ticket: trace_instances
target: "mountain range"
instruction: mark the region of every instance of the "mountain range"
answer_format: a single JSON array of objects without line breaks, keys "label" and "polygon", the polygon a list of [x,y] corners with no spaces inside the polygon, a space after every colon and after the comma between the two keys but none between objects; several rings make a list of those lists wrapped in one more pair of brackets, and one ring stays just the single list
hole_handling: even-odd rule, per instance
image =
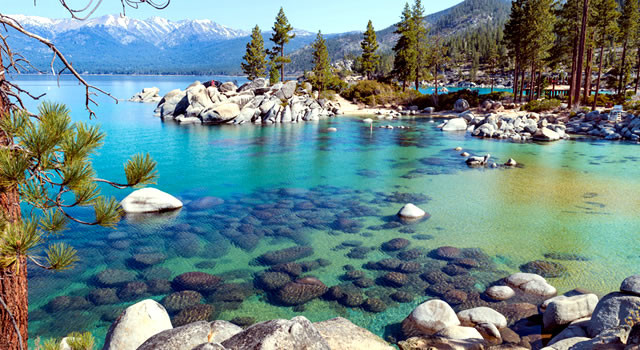
[{"label": "mountain range", "polygon": [[[240,74],[240,65],[248,38],[249,32],[224,26],[209,20],[192,20],[172,21],[159,17],[153,17],[143,20],[113,15],[97,17],[84,21],[17,15],[12,15],[24,28],[53,41],[80,72],[89,73],[186,74]],[[427,16],[426,21],[432,33],[453,36],[470,31],[481,25],[501,25],[509,14],[510,0],[466,0],[456,6]],[[15,52],[19,52],[30,59],[32,64],[42,71],[48,71],[52,56],[47,47],[17,34],[13,34],[10,29],[9,42]],[[296,72],[311,68],[310,45],[315,38],[315,33],[295,28],[296,37],[286,46],[293,60],[290,68]],[[348,54],[358,54],[362,34],[357,32],[325,35],[332,60],[342,59]],[[378,31],[381,52],[390,50],[396,40],[395,25]],[[270,30],[263,33],[265,45],[270,46]]]}]

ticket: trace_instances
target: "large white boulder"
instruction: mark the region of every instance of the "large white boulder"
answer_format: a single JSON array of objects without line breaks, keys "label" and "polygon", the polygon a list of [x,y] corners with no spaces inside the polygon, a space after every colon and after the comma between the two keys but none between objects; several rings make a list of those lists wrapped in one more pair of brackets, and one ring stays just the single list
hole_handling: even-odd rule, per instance
[{"label": "large white boulder", "polygon": [[543,315],[543,324],[546,329],[554,329],[568,324],[579,319],[591,316],[598,302],[598,297],[594,294],[583,294],[569,297],[564,296],[556,297],[547,305]]},{"label": "large white boulder", "polygon": [[395,349],[378,336],[363,328],[357,326],[345,318],[340,317],[313,324],[327,342],[332,350],[391,350]]},{"label": "large white boulder", "polygon": [[127,213],[133,214],[140,213],[144,213],[161,212],[173,210],[181,208],[184,204],[179,200],[171,195],[154,188],[145,188],[133,192],[123,199],[120,204],[123,210]]},{"label": "large white boulder", "polygon": [[414,309],[411,313],[402,323],[402,329],[406,337],[424,335],[432,335],[443,329],[453,326],[459,326],[460,322],[454,310],[445,301],[433,299],[423,303]]},{"label": "large white boulder", "polygon": [[505,317],[500,313],[488,307],[476,307],[476,308],[460,311],[457,315],[463,326],[475,326],[479,324],[486,323],[492,324],[498,328],[505,328],[507,325],[507,321]]},{"label": "large white boulder", "polygon": [[426,212],[418,207],[411,203],[408,203],[400,209],[400,211],[396,214],[400,217],[406,219],[412,220],[419,219],[425,216]]},{"label": "large white boulder", "polygon": [[103,350],[135,350],[146,341],[153,336],[166,330],[172,329],[172,325],[168,313],[162,305],[153,300],[144,300],[127,308],[112,325],[107,334]]},{"label": "large white boulder", "polygon": [[463,118],[455,118],[450,120],[442,127],[442,131],[466,131],[468,126],[467,121]]},{"label": "large white boulder", "polygon": [[506,281],[511,287],[520,289],[522,291],[529,294],[545,297],[552,297],[557,294],[557,290],[552,286],[540,275],[529,273],[515,273],[507,278]]}]

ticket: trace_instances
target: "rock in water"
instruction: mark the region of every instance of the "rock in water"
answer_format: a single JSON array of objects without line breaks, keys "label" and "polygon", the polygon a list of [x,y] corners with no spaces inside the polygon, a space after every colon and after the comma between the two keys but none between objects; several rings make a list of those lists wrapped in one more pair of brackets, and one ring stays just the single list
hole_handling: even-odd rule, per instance
[{"label": "rock in water", "polygon": [[458,313],[457,316],[464,326],[475,326],[479,324],[486,323],[492,324],[498,328],[505,328],[507,325],[507,320],[503,315],[496,311],[488,307],[479,307],[471,309],[465,310]]},{"label": "rock in water", "polygon": [[312,277],[305,277],[292,282],[290,282],[283,286],[277,293],[277,297],[280,302],[286,305],[301,305],[326,293],[328,289],[326,285],[316,278]]},{"label": "rock in water", "polygon": [[598,335],[603,331],[609,329],[625,324],[626,317],[633,318],[632,314],[640,310],[640,297],[616,292],[605,295],[597,305],[593,313],[587,329],[587,332],[590,337],[594,337]]},{"label": "rock in water", "polygon": [[206,293],[214,291],[222,279],[220,277],[209,274],[203,272],[196,271],[184,273],[176,277],[173,281],[174,289],[179,290],[190,290],[199,292]]},{"label": "rock in water", "polygon": [[404,219],[413,220],[419,219],[427,215],[426,212],[418,207],[411,203],[407,204],[401,208],[397,215],[402,218]]},{"label": "rock in water", "polygon": [[463,118],[456,118],[450,120],[442,127],[442,131],[466,131],[468,126],[466,120]]},{"label": "rock in water", "polygon": [[486,294],[491,298],[498,301],[507,300],[512,298],[515,296],[515,292],[511,287],[507,286],[492,286],[486,290]]},{"label": "rock in water", "polygon": [[513,288],[518,288],[524,292],[530,294],[545,297],[552,297],[556,295],[557,291],[554,287],[547,283],[547,281],[542,277],[538,275],[530,273],[517,273],[508,277],[505,281]]},{"label": "rock in water", "polygon": [[143,90],[135,95],[128,100],[132,102],[149,103],[156,103],[161,102],[162,98],[159,94],[159,88],[155,87],[150,88],[143,88]]},{"label": "rock in water", "polygon": [[626,278],[622,283],[620,289],[621,292],[640,296],[640,275],[634,275]]},{"label": "rock in water", "polygon": [[454,310],[444,301],[434,299],[423,303],[414,309],[410,315],[402,322],[402,329],[406,337],[425,335],[432,335],[443,329],[453,326],[459,326],[460,322]]},{"label": "rock in water", "polygon": [[513,167],[517,166],[517,162],[512,158],[509,158],[507,162],[504,165],[506,166]]},{"label": "rock in water", "polygon": [[126,197],[120,204],[123,210],[127,213],[133,214],[140,213],[145,213],[162,212],[174,210],[181,208],[183,204],[181,201],[171,195],[154,188],[145,188],[133,192]]},{"label": "rock in water", "polygon": [[161,332],[172,329],[172,325],[168,314],[164,307],[155,301],[151,300],[144,300],[127,308],[111,326],[107,334],[103,350],[135,350],[146,341],[153,336]]},{"label": "rock in water", "polygon": [[241,349],[262,350],[285,349],[326,350],[332,350],[327,342],[309,320],[304,317],[300,316],[290,320],[272,320],[256,324],[239,333],[222,343],[225,348],[232,349]]},{"label": "rock in water", "polygon": [[345,318],[339,317],[325,321],[313,323],[314,325],[328,344],[332,350],[392,350],[393,348],[381,338],[367,330],[355,325]]},{"label": "rock in water", "polygon": [[570,297],[562,296],[554,298],[547,306],[543,316],[543,322],[545,329],[552,330],[569,324],[574,321],[582,318],[591,316],[598,302],[598,297],[594,294],[583,294]]},{"label": "rock in water", "polygon": [[534,136],[533,135],[534,140],[545,141],[555,141],[560,139],[560,135],[557,132],[545,127],[538,129]]},{"label": "rock in water", "polygon": [[258,260],[264,264],[269,265],[273,265],[277,264],[291,262],[303,258],[307,257],[313,254],[313,248],[306,246],[297,246],[275,251],[268,252],[260,256]]},{"label": "rock in water", "polygon": [[157,334],[145,341],[137,350],[190,350],[199,345],[209,342],[209,336],[211,332],[211,327],[209,323],[204,321],[200,321],[180,327],[174,329],[170,329]]}]

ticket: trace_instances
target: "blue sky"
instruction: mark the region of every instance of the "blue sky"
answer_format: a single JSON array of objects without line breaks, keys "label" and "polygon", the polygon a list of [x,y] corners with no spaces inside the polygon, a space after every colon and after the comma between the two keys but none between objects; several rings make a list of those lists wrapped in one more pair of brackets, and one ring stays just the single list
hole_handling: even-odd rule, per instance
[{"label": "blue sky", "polygon": [[[377,29],[382,29],[396,22],[399,18],[405,1],[397,0],[325,0],[317,1],[283,0],[277,1],[267,0],[181,0],[173,0],[167,9],[158,11],[142,5],[139,10],[128,9],[127,16],[143,19],[152,16],[162,16],[172,20],[189,19],[210,19],[216,22],[233,28],[248,30],[257,24],[264,30],[270,28],[280,6],[284,7],[287,16],[294,27],[311,31],[321,30],[325,33],[334,33],[358,30],[363,31],[369,18]],[[2,12],[6,14],[14,14],[35,15],[56,18],[69,17],[57,0],[38,0],[36,7],[31,0],[2,0]],[[422,0],[427,14],[445,9],[458,3],[463,0]],[[103,3],[94,16],[121,13],[120,0],[103,0]],[[89,0],[66,0],[70,4],[75,4],[79,7],[84,7]]]}]

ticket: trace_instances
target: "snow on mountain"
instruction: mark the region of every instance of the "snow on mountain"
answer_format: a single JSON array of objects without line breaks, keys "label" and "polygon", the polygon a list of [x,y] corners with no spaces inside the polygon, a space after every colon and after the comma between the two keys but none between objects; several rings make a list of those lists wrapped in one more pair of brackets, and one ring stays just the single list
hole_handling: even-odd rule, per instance
[{"label": "snow on mountain", "polygon": [[43,17],[18,15],[10,16],[15,19],[28,29],[42,33],[54,40],[59,37],[69,34],[74,31],[93,29],[105,32],[124,45],[131,43],[138,40],[150,43],[159,48],[175,47],[180,44],[182,40],[191,40],[199,42],[209,42],[233,39],[247,36],[249,33],[242,30],[233,29],[219,24],[207,19],[201,20],[192,20],[172,21],[159,17],[151,17],[145,20],[136,19],[117,15],[108,15],[92,18],[85,21],[80,21],[72,19],[51,19]]}]

